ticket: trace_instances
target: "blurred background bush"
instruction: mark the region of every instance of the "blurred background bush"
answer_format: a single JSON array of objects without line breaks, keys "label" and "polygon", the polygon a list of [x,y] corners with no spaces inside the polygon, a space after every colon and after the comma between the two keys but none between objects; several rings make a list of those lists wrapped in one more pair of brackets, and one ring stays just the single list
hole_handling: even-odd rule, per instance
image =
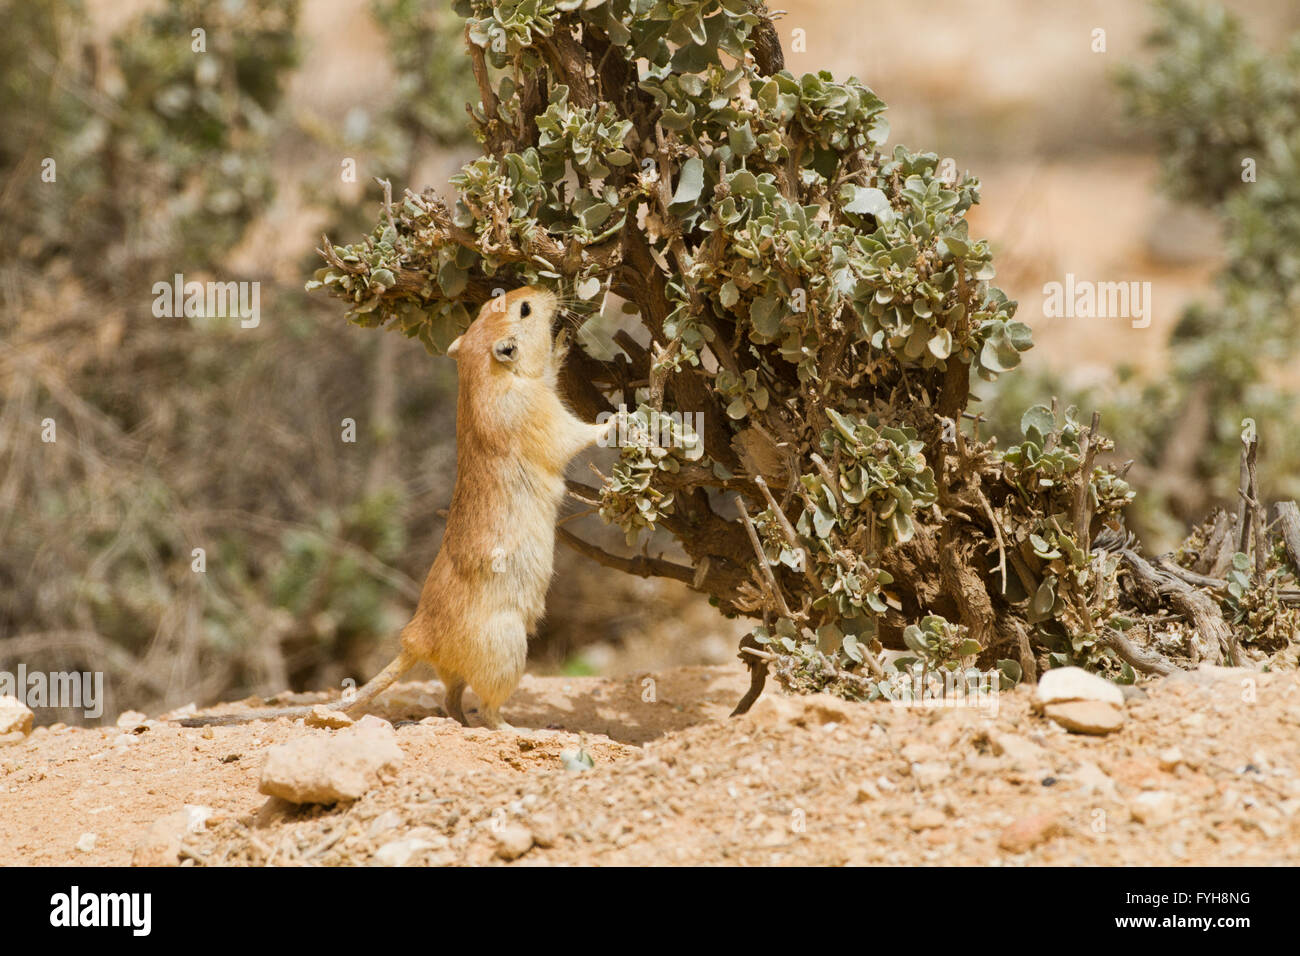
[{"label": "blurred background bush", "polygon": [[[438,187],[478,150],[465,138],[464,105],[474,94],[458,21],[445,0],[0,0],[0,555],[0,670],[104,670],[110,715],[363,680],[388,658],[438,546],[454,474],[454,367],[414,342],[349,326],[335,303],[302,292],[321,232],[346,243],[370,227],[382,177],[400,189]],[[1152,550],[1171,546],[1214,504],[1233,504],[1241,418],[1259,422],[1265,497],[1300,495],[1294,330],[1300,253],[1300,88],[1300,10],[1287,0],[1241,0],[1230,7],[1106,0],[1067,8],[1021,0],[893,6],[791,0],[778,26],[793,73],[821,69],[862,78],[891,105],[892,141],[926,145],[980,175],[985,187],[972,229],[994,241],[1002,288],[1018,300],[1038,346],[1002,395],[983,385],[988,427],[1011,436],[1021,408],[1051,396],[1100,409],[1142,495],[1132,522]],[[615,672],[730,659],[740,630],[675,582],[629,578],[564,552],[531,668],[572,673]],[[1069,273],[1100,281],[1152,281],[1155,320],[1144,330],[1117,319],[1043,319],[1043,285]],[[247,330],[234,317],[154,318],[152,285],[179,273],[188,281],[259,281],[262,322]],[[42,711],[41,720],[77,720],[77,712]],[[1254,160],[1255,182],[1241,182],[1244,159]],[[355,421],[356,442],[343,441],[344,419]],[[58,440],[41,440],[51,418]]]}]

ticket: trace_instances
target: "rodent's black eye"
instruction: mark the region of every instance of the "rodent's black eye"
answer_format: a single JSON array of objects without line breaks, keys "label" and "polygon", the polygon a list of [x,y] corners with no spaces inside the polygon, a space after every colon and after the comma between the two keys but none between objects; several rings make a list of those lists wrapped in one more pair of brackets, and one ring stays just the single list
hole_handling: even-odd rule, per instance
[{"label": "rodent's black eye", "polygon": [[520,317],[527,318],[531,313],[531,308],[528,302],[524,301],[520,307]]}]

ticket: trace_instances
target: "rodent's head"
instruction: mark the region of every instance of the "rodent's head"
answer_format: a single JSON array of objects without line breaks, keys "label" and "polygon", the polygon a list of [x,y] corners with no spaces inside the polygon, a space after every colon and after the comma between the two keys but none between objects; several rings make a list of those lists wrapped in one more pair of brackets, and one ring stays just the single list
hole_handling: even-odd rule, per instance
[{"label": "rodent's head", "polygon": [[463,364],[471,360],[475,367],[491,374],[542,378],[554,372],[555,357],[551,329],[559,307],[558,297],[551,291],[530,286],[520,288],[489,300],[482,307],[477,318],[463,335],[456,339],[447,350],[447,354]]}]

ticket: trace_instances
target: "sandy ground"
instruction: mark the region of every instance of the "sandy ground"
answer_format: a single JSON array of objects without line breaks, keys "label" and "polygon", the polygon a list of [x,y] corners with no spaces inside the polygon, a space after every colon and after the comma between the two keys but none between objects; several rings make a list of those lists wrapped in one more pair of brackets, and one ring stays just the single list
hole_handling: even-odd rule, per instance
[{"label": "sandy ground", "polygon": [[[1126,726],[1106,738],[1071,734],[1031,710],[1028,688],[1003,694],[992,708],[919,709],[885,703],[856,705],[821,696],[793,699],[769,692],[743,719],[725,717],[747,682],[738,666],[685,668],[619,678],[527,678],[505,710],[518,731],[465,729],[436,713],[441,690],[433,682],[399,685],[376,711],[394,722],[404,761],[355,803],[298,807],[258,793],[259,774],[268,747],[307,734],[346,733],[308,728],[289,720],[195,730],[156,720],[127,729],[38,729],[24,742],[0,749],[0,859],[13,864],[126,865],[151,823],[190,804],[213,810],[205,826],[183,838],[184,865],[507,864],[673,864],[1280,865],[1294,863],[1300,832],[1300,758],[1294,744],[1300,721],[1300,675],[1208,670],[1147,685],[1143,696],[1128,702]],[[582,749],[591,759],[591,769],[567,769],[562,754]]]}]

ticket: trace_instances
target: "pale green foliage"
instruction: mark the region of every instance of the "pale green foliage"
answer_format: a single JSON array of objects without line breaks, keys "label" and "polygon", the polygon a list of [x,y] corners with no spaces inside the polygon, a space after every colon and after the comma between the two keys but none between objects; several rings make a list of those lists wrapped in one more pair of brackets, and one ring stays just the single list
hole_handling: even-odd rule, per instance
[{"label": "pale green foliage", "polygon": [[[969,234],[965,216],[979,198],[978,180],[932,153],[888,146],[884,104],[866,85],[822,72],[794,76],[774,62],[775,30],[754,0],[459,0],[480,92],[470,111],[483,152],[454,177],[455,198],[445,202],[429,191],[397,197],[366,240],[330,249],[312,284],[344,299],[354,323],[395,328],[441,351],[494,291],[534,283],[558,290],[595,328],[621,321],[610,299],[635,318],[615,352],[571,351],[565,379],[567,395],[585,417],[624,403],[646,422],[660,411],[704,413],[704,446],[691,452],[629,444],[597,490],[601,516],[642,547],[659,531],[676,536],[693,567],[671,574],[707,592],[724,612],[759,616],[790,660],[777,672],[794,687],[862,688],[853,673],[884,638],[901,645],[905,623],[947,621],[968,630],[950,652],[992,655],[996,615],[1025,616],[1028,596],[991,607],[978,592],[992,569],[993,515],[1015,528],[1017,548],[1032,533],[1086,555],[1090,545],[1054,520],[1054,493],[1002,483],[1002,459],[971,437],[958,451],[953,433],[968,397],[971,371],[989,381],[1017,367],[1032,342],[1012,303],[996,287],[989,243]],[[1078,423],[1051,428],[1058,446],[1007,465],[1008,475],[1055,475],[1063,497],[1084,481],[1090,510],[1105,518],[1129,499],[1124,483],[1067,455]],[[745,497],[762,551],[789,606],[774,593],[724,492]],[[937,593],[933,580],[959,562],[969,596]],[[1079,601],[1055,611],[1072,628],[1093,629]],[[758,490],[761,477],[776,497],[780,514]],[[1096,584],[1075,567],[1072,588]]]}]

